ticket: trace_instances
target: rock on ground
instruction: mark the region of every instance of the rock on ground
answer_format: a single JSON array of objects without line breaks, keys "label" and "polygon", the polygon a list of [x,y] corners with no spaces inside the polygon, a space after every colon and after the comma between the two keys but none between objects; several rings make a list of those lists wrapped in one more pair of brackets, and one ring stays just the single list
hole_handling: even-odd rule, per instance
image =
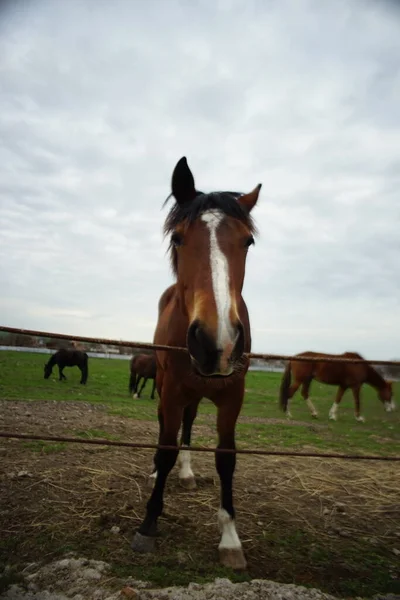
[{"label": "rock on ground", "polygon": [[[233,584],[229,579],[215,579],[214,583],[202,584],[191,583],[186,587],[174,587],[155,589],[148,583],[131,579],[118,581],[110,577],[110,567],[106,562],[69,557],[40,567],[37,563],[29,565],[22,573],[23,583],[11,585],[0,597],[3,600],[169,600],[337,600],[332,596],[315,589],[310,589],[290,584],[281,584],[267,580],[253,580],[249,582]],[[376,597],[376,600],[400,600],[399,596],[390,595]]]}]

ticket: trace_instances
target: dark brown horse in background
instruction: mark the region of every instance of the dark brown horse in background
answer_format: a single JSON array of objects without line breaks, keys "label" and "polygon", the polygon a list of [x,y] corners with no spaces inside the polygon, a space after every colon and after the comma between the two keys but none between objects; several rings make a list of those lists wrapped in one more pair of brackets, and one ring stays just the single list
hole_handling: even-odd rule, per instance
[{"label": "dark brown horse in background", "polygon": [[66,376],[62,373],[65,367],[78,366],[81,372],[81,378],[80,383],[84,385],[87,381],[88,375],[88,357],[87,353],[79,350],[67,349],[61,349],[54,353],[44,367],[44,378],[47,379],[49,378],[55,365],[58,365],[59,371],[59,381],[66,380]]},{"label": "dark brown horse in background", "polygon": [[[148,379],[153,379],[153,385],[151,395],[151,399],[154,399],[154,395],[156,382],[156,361],[155,354],[137,354],[132,357],[130,361],[130,371],[129,390],[133,395],[134,398],[139,398],[143,390]],[[143,378],[143,382],[139,390],[139,385],[142,378]]]},{"label": "dark brown horse in background", "polygon": [[[217,406],[217,427],[220,449],[235,449],[235,426],[243,403],[245,375],[250,361],[244,353],[249,352],[251,345],[249,317],[242,293],[248,248],[254,241],[253,235],[255,230],[250,212],[256,204],[261,186],[246,195],[230,192],[203,193],[196,190],[193,175],[183,157],[175,167],[172,178],[172,193],[176,201],[168,214],[164,228],[165,233],[170,235],[170,252],[173,271],[177,282],[165,291],[159,303],[159,317],[154,339],[154,343],[187,347],[189,353],[157,351],[157,388],[160,398],[158,411],[160,445],[177,446],[179,429],[183,425],[182,440],[189,445],[192,425],[196,415],[198,404],[204,396]],[[224,565],[239,569],[247,566],[240,540],[236,530],[232,491],[236,454],[218,452],[215,459],[221,486],[221,503],[218,515],[219,526],[222,534],[219,546],[220,560]],[[177,459],[179,450],[157,450],[154,457],[155,479],[153,491],[147,504],[146,515],[131,545],[135,551],[149,552],[153,550],[157,532],[157,521],[162,513],[164,490],[167,478]],[[180,479],[194,482],[189,450],[181,455]]]},{"label": "dark brown horse in background", "polygon": [[361,387],[365,382],[377,390],[379,399],[384,403],[385,409],[389,412],[396,408],[392,397],[392,384],[384,379],[367,361],[363,363],[357,363],[323,362],[324,357],[363,359],[358,353],[348,352],[339,355],[310,352],[304,352],[296,356],[305,357],[321,357],[321,361],[313,362],[292,360],[287,364],[282,381],[280,391],[280,405],[290,418],[289,401],[301,385],[302,387],[301,394],[306,401],[313,417],[317,417],[317,412],[309,397],[309,391],[312,380],[331,385],[339,386],[335,401],[329,412],[329,419],[337,420],[338,407],[346,390],[351,388],[355,404],[355,417],[357,421],[365,422],[364,418],[360,413],[360,393]]}]

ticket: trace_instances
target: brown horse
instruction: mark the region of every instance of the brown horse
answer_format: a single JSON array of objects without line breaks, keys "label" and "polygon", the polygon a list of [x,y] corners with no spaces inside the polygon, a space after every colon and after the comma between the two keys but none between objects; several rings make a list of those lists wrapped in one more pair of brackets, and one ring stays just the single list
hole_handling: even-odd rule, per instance
[{"label": "brown horse", "polygon": [[[355,417],[357,421],[364,422],[364,418],[360,413],[360,388],[365,382],[377,390],[379,399],[384,403],[386,411],[390,412],[396,408],[392,396],[392,383],[386,381],[366,360],[365,363],[324,362],[322,357],[337,357],[363,359],[358,353],[348,352],[339,355],[310,352],[304,352],[296,356],[307,357],[321,357],[321,361],[316,362],[298,361],[292,360],[287,364],[282,381],[280,391],[280,405],[290,418],[289,401],[301,385],[302,387],[301,394],[306,401],[313,417],[318,417],[317,411],[309,398],[310,385],[313,379],[321,383],[339,386],[335,401],[329,412],[329,419],[337,420],[338,407],[346,390],[350,388],[353,394],[355,405]],[[294,381],[291,385],[292,374]]]},{"label": "brown horse", "polygon": [[[160,444],[176,446],[181,422],[183,426],[182,440],[189,445],[192,425],[202,396],[210,399],[217,407],[218,448],[235,450],[235,426],[243,403],[245,375],[250,362],[244,353],[250,351],[251,343],[249,317],[242,293],[248,247],[254,242],[254,227],[250,212],[257,202],[261,185],[246,195],[230,192],[202,193],[196,190],[193,176],[184,157],[176,164],[172,178],[172,193],[176,201],[168,214],[164,228],[165,233],[170,235],[170,255],[176,283],[165,291],[159,302],[159,316],[154,339],[155,343],[187,347],[189,353],[157,351],[157,388],[160,398],[158,410]],[[218,514],[218,520],[222,535],[219,547],[220,559],[223,564],[235,568],[246,568],[246,563],[241,543],[236,530],[232,491],[236,457],[235,453],[216,453],[215,462],[221,485],[221,504]],[[155,480],[153,491],[147,505],[146,515],[132,543],[133,550],[145,552],[153,550],[157,531],[157,521],[163,511],[163,497],[166,480],[178,457],[178,450],[158,450],[154,456]],[[188,450],[181,458],[180,480],[194,482]]]},{"label": "brown horse", "polygon": [[63,372],[65,367],[78,366],[81,372],[81,378],[80,383],[84,385],[86,384],[88,377],[88,357],[87,353],[80,350],[70,349],[60,349],[54,353],[44,367],[44,379],[48,379],[52,372],[53,366],[58,365],[59,371],[59,380],[62,381],[67,379]]},{"label": "brown horse", "polygon": [[[156,382],[156,359],[154,354],[137,354],[132,357],[130,363],[130,371],[129,390],[133,395],[134,398],[139,398],[143,390],[148,379],[153,379],[153,385],[151,395],[151,399],[154,399],[154,395]],[[143,382],[139,390],[139,385],[142,378],[143,378]]]}]

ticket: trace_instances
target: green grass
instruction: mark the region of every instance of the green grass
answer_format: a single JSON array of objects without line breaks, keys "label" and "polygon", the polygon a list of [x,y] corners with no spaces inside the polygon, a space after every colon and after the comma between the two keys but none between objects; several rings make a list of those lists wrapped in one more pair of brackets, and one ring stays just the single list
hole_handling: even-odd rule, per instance
[{"label": "green grass", "polygon": [[[397,454],[400,437],[400,411],[386,413],[374,390],[368,386],[364,386],[362,392],[362,414],[367,418],[365,423],[356,423],[353,413],[353,400],[350,392],[346,392],[339,409],[339,418],[337,422],[328,421],[328,413],[337,388],[313,382],[311,389],[311,397],[319,413],[319,420],[312,419],[305,403],[298,393],[292,401],[291,408],[293,419],[304,423],[293,426],[285,422],[264,423],[239,421],[237,429],[238,444],[248,446],[301,449],[305,447],[312,447],[320,450],[356,452],[383,454]],[[43,365],[47,359],[46,355],[5,351],[0,353],[0,398],[12,400],[57,400],[85,402],[107,406],[110,414],[138,420],[156,420],[156,402],[149,399],[151,388],[149,381],[140,399],[132,399],[128,391],[129,361],[91,358],[89,362],[89,379],[86,386],[79,385],[80,373],[77,368],[65,369],[67,381],[58,382],[56,368],[48,381],[43,379]],[[246,394],[241,416],[280,419],[284,417],[278,406],[278,394],[281,373],[249,372],[246,381]],[[210,423],[209,416],[217,413],[210,401],[204,401],[200,406],[198,423]],[[74,434],[89,437],[108,437],[107,432],[89,430]],[[203,438],[202,443],[215,442],[215,437]],[[395,396],[399,396],[400,386],[397,382],[395,386]],[[193,443],[200,443],[199,437]]]},{"label": "green grass", "polygon": [[64,451],[67,447],[67,443],[57,443],[49,442],[38,440],[32,440],[34,441],[21,442],[22,447],[26,448],[34,452],[44,453],[45,454],[49,454]]},{"label": "green grass", "polygon": [[96,438],[112,440],[116,441],[120,439],[120,436],[113,434],[111,434],[101,429],[89,429],[85,430],[76,430],[72,431],[72,434],[78,437],[90,439]]},{"label": "green grass", "polygon": [[[290,404],[294,423],[287,422],[277,404],[281,373],[249,372],[246,381],[247,392],[237,428],[238,447],[330,451],[384,455],[399,455],[400,429],[400,411],[386,413],[372,388],[364,386],[362,392],[362,413],[366,419],[365,423],[355,422],[353,411],[353,400],[350,393],[345,394],[339,410],[339,421],[328,421],[328,413],[336,392],[336,388],[312,382],[311,397],[319,413],[319,419],[314,420],[299,393]],[[373,546],[361,537],[349,538],[328,544],[316,535],[289,527],[285,530],[267,527],[260,534],[260,543],[271,549],[278,564],[276,578],[285,582],[295,581],[318,587],[342,596],[363,595],[367,596],[374,592],[398,592],[397,584],[388,573],[388,566],[394,561],[390,547]],[[128,391],[129,361],[90,358],[89,363],[89,378],[86,386],[79,385],[80,373],[77,368],[65,369],[67,381],[59,382],[56,368],[48,381],[43,379],[43,366],[48,357],[34,353],[0,352],[0,399],[18,401],[71,401],[103,405],[108,413],[128,419],[156,421],[156,402],[149,399],[152,386],[148,383],[141,399],[132,399]],[[97,538],[94,556],[112,563],[114,575],[146,578],[159,586],[185,584],[189,581],[203,582],[221,576],[237,581],[248,579],[249,574],[235,575],[216,565],[212,556],[208,562],[195,561],[178,565],[175,552],[160,562],[151,559],[144,565],[117,563],[110,556],[110,540]],[[197,423],[210,426],[194,436],[193,444],[213,445],[216,440],[214,421],[216,409],[208,400],[201,404]],[[36,441],[20,442],[27,451],[48,454],[64,451],[67,444]],[[120,436],[95,428],[69,430],[66,434],[84,438],[98,438],[118,440]],[[63,545],[62,540],[43,540],[43,546],[58,547],[60,553],[72,550],[85,553],[85,540],[82,536],[82,548],[73,541]],[[0,578],[0,588],[19,575],[13,571]],[[302,573],[307,571],[312,564],[312,580],[302,579]],[[395,384],[395,397],[399,398],[400,384]],[[3,547],[6,554],[16,550]],[[14,543],[11,537],[7,543]]]}]

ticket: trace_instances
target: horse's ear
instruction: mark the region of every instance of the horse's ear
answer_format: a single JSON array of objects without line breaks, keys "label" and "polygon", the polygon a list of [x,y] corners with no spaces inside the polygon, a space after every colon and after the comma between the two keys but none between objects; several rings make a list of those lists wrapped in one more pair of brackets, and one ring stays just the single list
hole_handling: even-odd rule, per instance
[{"label": "horse's ear", "polygon": [[257,202],[262,185],[263,184],[260,184],[249,193],[242,196],[238,198],[238,201],[246,211],[250,213],[250,212],[254,207]]},{"label": "horse's ear", "polygon": [[195,182],[191,171],[188,166],[186,157],[182,157],[175,166],[172,177],[172,192],[178,204],[183,204],[192,200],[196,195]]}]

